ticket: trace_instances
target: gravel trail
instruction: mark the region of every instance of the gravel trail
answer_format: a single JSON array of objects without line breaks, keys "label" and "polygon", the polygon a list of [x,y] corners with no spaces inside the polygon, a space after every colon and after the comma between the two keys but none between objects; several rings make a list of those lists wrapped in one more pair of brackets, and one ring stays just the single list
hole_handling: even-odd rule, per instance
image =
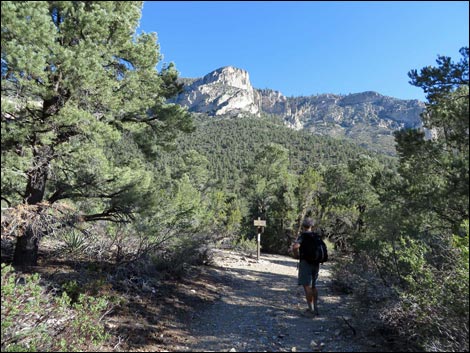
[{"label": "gravel trail", "polygon": [[318,283],[320,317],[305,316],[303,312],[307,308],[302,287],[297,285],[297,260],[284,256],[262,254],[259,262],[254,258],[243,256],[238,253],[224,250],[216,250],[215,265],[209,268],[213,275],[221,281],[216,287],[221,297],[203,310],[195,312],[185,329],[186,333],[185,344],[178,348],[185,351],[215,352],[234,351],[240,352],[287,351],[307,352],[314,351],[347,352],[376,351],[376,348],[366,346],[357,331],[357,325],[351,316],[349,296],[334,291],[332,286],[331,263],[321,264]]}]

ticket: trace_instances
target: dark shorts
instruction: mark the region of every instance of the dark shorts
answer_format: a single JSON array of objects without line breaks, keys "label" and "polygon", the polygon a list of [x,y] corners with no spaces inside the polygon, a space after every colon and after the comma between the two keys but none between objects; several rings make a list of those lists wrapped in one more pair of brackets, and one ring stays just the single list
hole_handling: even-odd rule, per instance
[{"label": "dark shorts", "polygon": [[301,260],[299,264],[298,275],[298,285],[307,285],[311,287],[315,287],[319,272],[319,264],[310,264],[306,261],[305,260]]}]

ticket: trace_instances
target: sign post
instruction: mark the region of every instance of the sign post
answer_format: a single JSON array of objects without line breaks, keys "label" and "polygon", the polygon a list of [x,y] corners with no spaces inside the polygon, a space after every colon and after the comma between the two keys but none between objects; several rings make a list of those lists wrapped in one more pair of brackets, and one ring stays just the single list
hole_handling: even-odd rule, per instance
[{"label": "sign post", "polygon": [[266,225],[266,220],[261,220],[259,216],[257,220],[254,220],[254,226],[257,227],[257,260],[259,263],[260,253],[260,242],[261,234],[263,231],[263,227],[267,226]]}]

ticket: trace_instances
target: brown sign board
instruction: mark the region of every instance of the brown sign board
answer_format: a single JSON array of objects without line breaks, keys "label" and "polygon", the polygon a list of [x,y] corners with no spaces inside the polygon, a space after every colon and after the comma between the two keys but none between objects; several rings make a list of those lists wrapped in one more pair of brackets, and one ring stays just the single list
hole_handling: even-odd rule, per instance
[{"label": "brown sign board", "polygon": [[259,227],[266,227],[266,220],[262,220],[258,219],[259,220],[254,220],[254,226]]}]

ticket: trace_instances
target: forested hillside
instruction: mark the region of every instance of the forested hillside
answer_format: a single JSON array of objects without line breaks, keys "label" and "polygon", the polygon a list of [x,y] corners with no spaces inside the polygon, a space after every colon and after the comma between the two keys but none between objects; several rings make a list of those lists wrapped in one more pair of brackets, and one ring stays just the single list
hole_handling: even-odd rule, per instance
[{"label": "forested hillside", "polygon": [[[397,157],[386,157],[342,140],[287,129],[274,117],[217,118],[195,115],[169,100],[183,90],[174,64],[155,69],[161,59],[156,33],[136,35],[143,2],[28,2],[2,1],[2,101],[1,108],[2,350],[43,351],[95,350],[110,342],[102,321],[104,316],[127,311],[134,296],[157,293],[166,276],[180,278],[194,266],[210,263],[210,250],[216,246],[253,247],[253,220],[259,217],[267,221],[261,242],[263,252],[287,254],[305,215],[311,216],[340,255],[335,259],[337,289],[357,295],[360,312],[372,316],[410,350],[468,351],[469,287],[469,114],[468,47],[461,48],[458,62],[440,55],[436,65],[409,71],[410,82],[427,93],[426,110],[422,116],[424,127],[436,132],[431,140],[419,129],[403,129],[394,133]],[[46,281],[30,273],[45,271]],[[121,336],[116,331],[111,331],[117,341]],[[137,308],[147,313],[144,305]]]},{"label": "forested hillside", "polygon": [[273,116],[233,118],[235,117],[217,118],[201,115],[197,117],[195,131],[189,134],[181,135],[176,142],[177,148],[173,153],[167,154],[170,160],[176,159],[181,155],[193,150],[205,157],[208,162],[208,169],[214,179],[220,181],[221,185],[230,189],[239,188],[242,181],[256,169],[257,163],[256,158],[269,144],[277,144],[287,149],[289,162],[288,169],[292,172],[299,175],[304,173],[309,167],[319,169],[329,166],[334,166],[345,164],[361,155],[370,155],[379,160],[383,164],[392,165],[397,159],[376,153],[370,151],[344,139],[337,139],[326,136],[313,135],[305,131],[296,131],[285,126],[280,118]]}]

